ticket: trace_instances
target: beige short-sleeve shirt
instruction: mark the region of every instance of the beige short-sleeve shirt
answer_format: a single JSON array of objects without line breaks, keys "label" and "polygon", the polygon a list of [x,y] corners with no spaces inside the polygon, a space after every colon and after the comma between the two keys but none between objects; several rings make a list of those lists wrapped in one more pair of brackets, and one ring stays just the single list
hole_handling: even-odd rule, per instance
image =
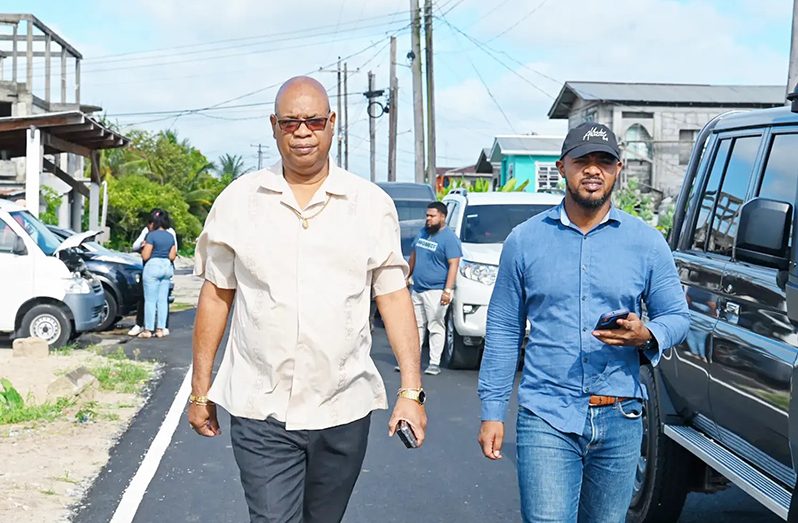
[{"label": "beige short-sleeve shirt", "polygon": [[[195,273],[221,288],[236,289],[231,326],[224,357],[207,396],[235,416],[257,419],[273,418],[285,422],[287,430],[308,430],[332,427],[360,419],[373,410],[388,408],[384,384],[370,356],[371,340],[369,317],[371,297],[404,289],[408,267],[402,255],[397,214],[391,199],[377,186],[330,163],[330,174],[303,212],[283,176],[281,164],[242,176],[223,191],[214,204],[196,245]],[[307,229],[292,209],[309,218]]]}]

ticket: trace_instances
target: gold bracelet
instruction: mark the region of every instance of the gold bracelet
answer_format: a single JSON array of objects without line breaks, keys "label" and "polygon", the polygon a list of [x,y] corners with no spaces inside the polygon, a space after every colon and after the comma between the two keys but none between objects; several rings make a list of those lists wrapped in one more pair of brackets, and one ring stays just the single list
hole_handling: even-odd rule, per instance
[{"label": "gold bracelet", "polygon": [[203,396],[189,395],[189,403],[200,406],[215,405],[211,400],[209,400],[207,396]]}]

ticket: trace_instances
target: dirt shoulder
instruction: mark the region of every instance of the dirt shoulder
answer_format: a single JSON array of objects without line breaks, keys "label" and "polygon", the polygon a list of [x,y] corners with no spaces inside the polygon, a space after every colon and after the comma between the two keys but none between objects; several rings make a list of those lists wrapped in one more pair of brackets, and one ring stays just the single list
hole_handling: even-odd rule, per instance
[{"label": "dirt shoulder", "polygon": [[[69,520],[69,507],[78,502],[108,459],[110,449],[145,402],[144,387],[157,373],[156,364],[128,360],[120,351],[104,356],[91,349],[68,350],[40,359],[12,357],[12,350],[0,350],[0,378],[6,378],[20,395],[25,405],[13,407],[0,399],[0,521],[52,522]],[[79,397],[63,398],[48,396],[47,388],[56,379],[79,367],[87,368],[99,381]],[[9,422],[24,418],[39,418],[18,422]]]}]

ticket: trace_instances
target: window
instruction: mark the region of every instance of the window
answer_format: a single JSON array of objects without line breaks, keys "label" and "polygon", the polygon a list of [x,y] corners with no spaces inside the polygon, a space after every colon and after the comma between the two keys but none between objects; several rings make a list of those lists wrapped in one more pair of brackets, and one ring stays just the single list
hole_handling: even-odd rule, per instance
[{"label": "window", "polygon": [[448,210],[446,223],[449,228],[456,230],[458,226],[458,219],[459,203],[456,201],[452,201],[447,204],[447,210]]},{"label": "window", "polygon": [[542,191],[554,189],[558,189],[560,178],[560,174],[555,163],[537,163],[536,168],[537,190]]},{"label": "window", "polygon": [[716,204],[714,217],[712,223],[712,229],[706,251],[726,256],[731,256],[737,229],[738,218],[740,209],[745,200],[747,190],[752,173],[761,138],[760,136],[735,138]]},{"label": "window", "polygon": [[698,217],[694,231],[695,231],[691,248],[697,250],[701,251],[705,250],[709,229],[710,220],[726,164],[728,157],[731,144],[731,139],[720,140],[717,150],[711,169],[708,181],[701,200]]},{"label": "window", "polygon": [[16,233],[4,222],[0,220],[0,254],[5,253],[12,253],[16,242],[18,237]]},{"label": "window", "polygon": [[583,119],[582,123],[593,122],[597,121],[597,110],[595,109],[589,109],[585,111],[583,115]]},{"label": "window", "polygon": [[698,130],[687,130],[683,129],[679,131],[679,165],[687,165],[689,162],[693,145],[697,136]]},{"label": "window", "polygon": [[412,220],[424,220],[426,216],[426,211],[430,202],[426,201],[400,200],[393,200],[397,211],[399,221]]},{"label": "window", "polygon": [[465,213],[465,218],[461,236],[463,242],[484,244],[495,243],[503,243],[513,228],[531,217],[552,207],[552,205],[537,205],[531,204],[525,205],[519,204],[517,205],[483,205],[467,206]]},{"label": "window", "polygon": [[27,211],[15,211],[10,213],[11,217],[21,226],[25,229],[25,230],[38,245],[47,256],[53,255],[53,254],[62,241],[50,231],[46,226]]},{"label": "window", "polygon": [[630,126],[624,134],[624,141],[626,144],[626,151],[627,159],[636,160],[642,160],[651,161],[653,157],[653,140],[651,135],[645,127],[637,123]]},{"label": "window", "polygon": [[[774,200],[786,202],[795,205],[796,193],[798,186],[798,163],[796,163],[796,151],[798,151],[798,134],[778,134],[774,136],[766,162],[763,178],[759,189],[758,196]],[[792,238],[790,234],[789,245],[792,246]]]}]

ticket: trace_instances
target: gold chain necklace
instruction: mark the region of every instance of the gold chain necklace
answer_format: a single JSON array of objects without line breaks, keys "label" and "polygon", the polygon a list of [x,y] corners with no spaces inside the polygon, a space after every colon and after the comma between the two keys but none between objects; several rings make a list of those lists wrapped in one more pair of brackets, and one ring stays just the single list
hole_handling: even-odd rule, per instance
[{"label": "gold chain necklace", "polygon": [[288,207],[300,220],[303,229],[308,229],[309,225],[309,220],[314,218],[320,214],[326,207],[330,200],[330,197],[328,196],[324,203],[318,211],[313,214],[309,216],[305,216],[302,212],[298,211],[292,207],[288,206]]}]

